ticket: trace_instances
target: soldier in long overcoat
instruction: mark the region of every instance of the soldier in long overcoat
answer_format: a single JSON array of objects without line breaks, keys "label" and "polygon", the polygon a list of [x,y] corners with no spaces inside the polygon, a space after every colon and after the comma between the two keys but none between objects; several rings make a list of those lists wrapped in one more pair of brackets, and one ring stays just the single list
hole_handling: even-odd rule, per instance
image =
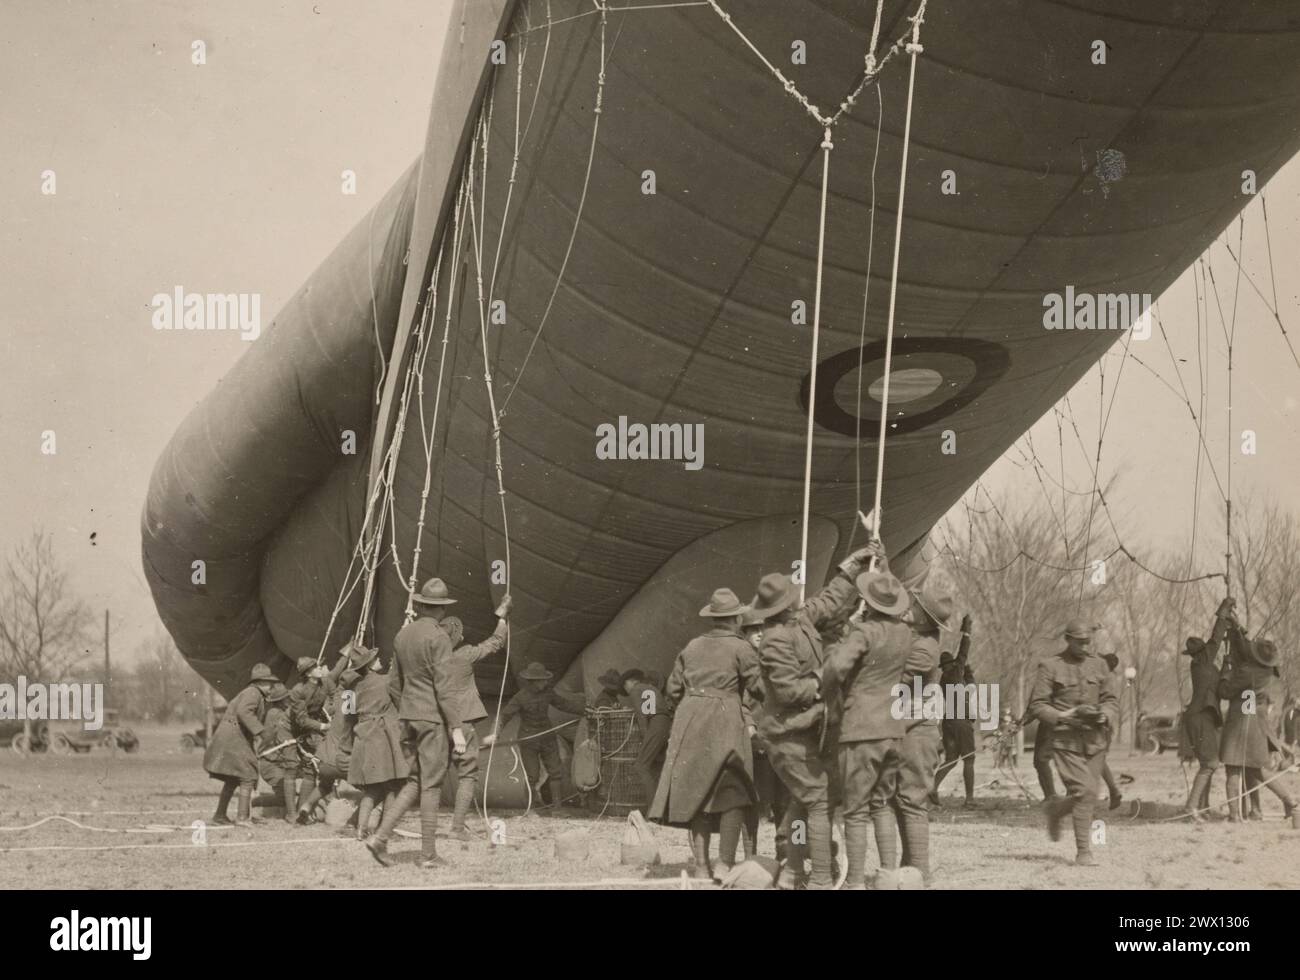
[{"label": "soldier in long overcoat", "polygon": [[[721,879],[733,862],[748,809],[758,801],[754,786],[751,738],[755,732],[752,716],[744,702],[746,691],[757,690],[761,682],[757,653],[740,633],[741,618],[746,609],[729,588],[717,589],[699,615],[714,622],[707,632],[691,641],[678,655],[664,694],[675,706],[674,719],[659,783],[647,817],[656,822],[689,829],[695,877]],[[720,861],[710,869],[708,853],[711,828],[716,817],[720,835]]]},{"label": "soldier in long overcoat", "polygon": [[252,667],[249,684],[231,700],[205,752],[203,764],[209,775],[223,783],[213,820],[214,824],[231,824],[227,812],[231,798],[238,788],[237,823],[251,823],[251,800],[259,776],[254,746],[258,737],[262,734],[265,709],[265,694],[276,681],[268,666],[259,663]]},{"label": "soldier in long overcoat", "polygon": [[[1241,820],[1240,801],[1244,769],[1247,793],[1264,783],[1283,802],[1285,815],[1290,817],[1295,808],[1295,801],[1274,777],[1271,767],[1271,753],[1280,749],[1280,741],[1268,713],[1279,696],[1278,669],[1280,658],[1274,644],[1267,640],[1249,640],[1235,620],[1227,631],[1232,653],[1223,664],[1217,694],[1230,704],[1221,735],[1220,756],[1225,767],[1230,821]],[[1263,819],[1256,797],[1253,801],[1249,819]]]},{"label": "soldier in long overcoat", "polygon": [[364,792],[358,811],[357,838],[365,841],[372,812],[382,804],[385,818],[392,812],[394,801],[411,770],[402,743],[402,732],[388,677],[376,669],[377,648],[364,649],[354,654],[350,669],[360,675],[353,689],[355,714],[349,716],[352,720],[352,750],[349,761],[347,781]]}]

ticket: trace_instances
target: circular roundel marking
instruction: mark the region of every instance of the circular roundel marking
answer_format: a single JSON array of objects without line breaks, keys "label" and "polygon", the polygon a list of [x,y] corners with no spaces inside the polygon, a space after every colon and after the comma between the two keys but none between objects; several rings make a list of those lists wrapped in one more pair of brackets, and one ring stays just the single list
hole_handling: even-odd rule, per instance
[{"label": "circular roundel marking", "polygon": [[[891,430],[896,434],[916,431],[931,425],[966,406],[1002,377],[1010,366],[1010,353],[998,343],[966,338],[903,338],[894,341],[890,387]],[[822,361],[817,368],[817,400],[813,416],[821,427],[854,438],[860,423],[879,426],[883,384],[885,343],[879,340],[862,348],[847,349]],[[807,412],[811,376],[805,375],[800,384],[799,402]],[[861,385],[861,416],[857,415],[860,381]],[[873,428],[863,435],[876,436]]]}]

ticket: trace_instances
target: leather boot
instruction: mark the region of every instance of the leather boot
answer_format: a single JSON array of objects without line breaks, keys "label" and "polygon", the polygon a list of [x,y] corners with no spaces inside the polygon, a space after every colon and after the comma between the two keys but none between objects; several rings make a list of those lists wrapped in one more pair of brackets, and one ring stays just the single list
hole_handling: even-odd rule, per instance
[{"label": "leather boot", "polygon": [[282,791],[285,812],[283,818],[286,823],[295,824],[297,815],[297,796],[294,776],[287,776],[283,782]]},{"label": "leather boot", "polygon": [[467,816],[476,792],[476,779],[461,778],[457,783],[455,795],[453,815],[450,831],[448,837],[467,842],[471,839],[466,827]]},{"label": "leather boot", "polygon": [[1035,764],[1035,769],[1041,790],[1044,796],[1045,800],[1057,798],[1051,762],[1047,761]]},{"label": "leather boot", "polygon": [[236,825],[249,825],[255,822],[251,815],[251,806],[254,784],[248,783],[241,783],[238,789]]},{"label": "leather boot", "polygon": [[1193,822],[1204,823],[1204,815],[1200,812],[1202,798],[1208,794],[1209,782],[1212,772],[1200,769],[1195,776],[1184,808],[1185,812]]},{"label": "leather boot", "polygon": [[1242,821],[1241,810],[1243,800],[1238,798],[1242,791],[1242,773],[1240,767],[1229,767],[1226,777],[1226,792],[1228,799],[1228,821],[1234,823],[1238,823]]},{"label": "leather boot", "polygon": [[1072,820],[1077,852],[1076,864],[1090,866],[1096,863],[1091,854],[1091,828],[1093,813],[1093,807],[1086,802],[1077,802],[1073,807]]},{"label": "leather boot", "polygon": [[830,810],[828,803],[822,802],[810,806],[808,810],[808,823],[807,827],[808,841],[807,849],[811,864],[809,883],[810,887],[819,888],[830,888],[834,882],[834,873],[832,849],[832,831]]},{"label": "leather boot", "polygon": [[222,786],[214,815],[210,821],[215,825],[230,825],[232,822],[228,816],[228,807],[237,787],[237,783],[230,780],[224,780]]},{"label": "leather boot", "polygon": [[901,813],[903,839],[907,845],[908,859],[905,863],[919,870],[925,882],[929,882],[931,877],[928,848],[929,842],[928,814]]},{"label": "leather boot", "polygon": [[1048,837],[1053,841],[1059,841],[1061,834],[1061,823],[1065,815],[1073,805],[1069,798],[1050,797],[1043,802],[1043,809],[1046,817]]},{"label": "leather boot", "polygon": [[869,818],[866,814],[859,814],[847,818],[844,827],[847,868],[847,876],[845,882],[845,889],[861,890],[866,888],[865,866],[870,837]]},{"label": "leather boot", "polygon": [[745,807],[741,841],[743,859],[747,861],[751,859],[756,855],[757,837],[760,819],[756,806]]},{"label": "leather boot", "polygon": [[744,808],[733,808],[722,813],[719,818],[719,859],[712,865],[711,872],[714,880],[721,881],[735,864],[735,858],[743,823]]},{"label": "leather boot", "polygon": [[784,859],[786,867],[789,868],[795,880],[802,882],[806,872],[806,863],[809,857],[808,824],[808,813],[802,804],[792,801],[786,808],[782,821],[777,833],[778,841],[784,840]]},{"label": "leather boot", "polygon": [[308,824],[314,822],[313,815],[316,805],[323,798],[318,785],[312,787],[310,791],[303,795],[298,807],[297,820],[298,824]]},{"label": "leather boot", "polygon": [[871,813],[870,819],[874,829],[881,868],[889,870],[898,869],[898,850],[896,820],[891,809],[886,807]]},{"label": "leather boot", "polygon": [[421,868],[430,869],[444,866],[448,863],[438,856],[436,847],[437,818],[440,802],[441,786],[425,789],[420,795],[420,818],[422,842]]},{"label": "leather boot", "polygon": [[369,789],[363,791],[356,816],[357,820],[356,827],[356,839],[363,842],[369,835],[369,828],[375,804],[375,797]]},{"label": "leather boot", "polygon": [[709,827],[710,823],[708,816],[700,816],[692,820],[689,829],[693,866],[690,877],[697,880],[711,880],[708,855],[710,839]]},{"label": "leather boot", "polygon": [[899,858],[899,867],[912,864],[910,849],[910,843],[904,831],[904,815],[896,795],[890,802],[890,806],[893,813],[900,843]]},{"label": "leather boot", "polygon": [[385,805],[381,822],[376,834],[365,839],[365,844],[376,860],[385,867],[391,866],[394,862],[387,851],[387,843],[393,831],[403,815],[419,798],[420,790],[418,785],[408,780],[404,783],[391,805]]}]

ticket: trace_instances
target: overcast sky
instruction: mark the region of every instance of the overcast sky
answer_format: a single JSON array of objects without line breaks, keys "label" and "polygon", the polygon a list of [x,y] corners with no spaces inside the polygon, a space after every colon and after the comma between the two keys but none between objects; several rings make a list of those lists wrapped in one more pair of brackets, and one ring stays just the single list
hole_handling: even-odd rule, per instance
[{"label": "overcast sky", "polygon": [[[140,567],[138,520],[153,462],[184,415],[247,348],[236,332],[157,332],[150,327],[150,297],[179,285],[194,291],[261,293],[264,323],[420,152],[450,0],[203,0],[5,0],[0,8],[0,110],[6,148],[0,156],[0,348],[6,365],[0,391],[0,439],[7,464],[0,485],[0,550],[6,552],[37,525],[49,530],[78,590],[95,610],[112,609],[116,654],[125,657],[155,629],[156,619]],[[1114,509],[1135,540],[1185,547],[1190,528],[1195,436],[1184,403],[1132,361],[1126,366],[1106,439],[1102,470],[1127,469]],[[1235,428],[1258,432],[1258,456],[1235,456],[1234,487],[1258,486],[1291,500],[1297,483],[1297,369],[1269,312],[1244,282],[1237,317]],[[1293,162],[1269,187],[1269,215],[1283,321],[1300,335],[1294,268],[1300,237],[1300,169]],[[1191,276],[1185,275],[1160,304],[1186,382],[1196,398],[1196,331]],[[1211,390],[1208,437],[1222,474],[1226,441],[1222,333],[1216,314],[1210,325]],[[1268,296],[1271,288],[1258,202],[1248,211],[1244,265]],[[1096,371],[1071,395],[1085,442],[1096,440]],[[1158,334],[1132,350],[1178,388],[1170,358]],[[994,489],[1037,489],[1032,473],[1002,462],[986,478]],[[1211,256],[1225,310],[1230,316],[1236,275],[1227,251],[1217,246]],[[1076,444],[1067,446],[1066,482],[1087,489],[1092,479]],[[1033,431],[1039,452],[1056,462],[1056,424],[1051,415]],[[340,194],[340,173],[347,168],[359,175],[356,196]],[[56,431],[57,455],[39,452],[44,430]],[[55,171],[57,194],[41,194],[42,172]],[[206,65],[191,64],[193,41],[206,42]],[[1211,481],[1203,520],[1218,525],[1209,508],[1220,505]],[[1120,361],[1108,359],[1108,393]]]}]

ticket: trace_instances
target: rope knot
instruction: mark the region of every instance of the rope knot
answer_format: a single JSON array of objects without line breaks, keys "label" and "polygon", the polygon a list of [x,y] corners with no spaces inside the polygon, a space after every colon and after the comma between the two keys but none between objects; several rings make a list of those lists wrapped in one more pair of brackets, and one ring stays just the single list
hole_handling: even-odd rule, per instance
[{"label": "rope knot", "polygon": [[908,54],[912,54],[914,55],[923,53],[924,49],[922,45],[918,42],[909,42],[906,46],[905,50]]}]

